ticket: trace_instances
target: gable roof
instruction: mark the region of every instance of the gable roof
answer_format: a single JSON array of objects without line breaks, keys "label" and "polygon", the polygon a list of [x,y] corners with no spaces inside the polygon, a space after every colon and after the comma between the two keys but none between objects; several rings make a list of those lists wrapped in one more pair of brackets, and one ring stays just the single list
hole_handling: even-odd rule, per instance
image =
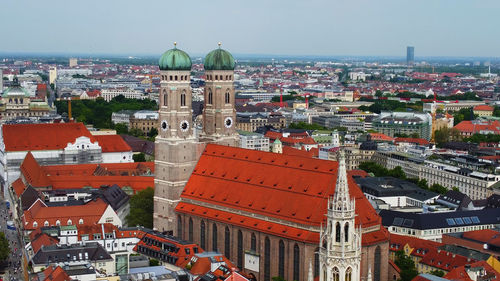
[{"label": "gable roof", "polygon": [[42,272],[37,274],[37,280],[40,281],[68,281],[72,280],[70,276],[59,266],[55,267],[53,266],[49,266]]},{"label": "gable roof", "polygon": [[[338,162],[258,151],[212,144],[208,143],[181,195],[181,202],[177,206],[176,211],[242,225],[249,228],[256,228],[264,232],[270,232],[280,236],[286,236],[296,240],[313,241],[319,241],[319,232],[306,230],[259,219],[259,215],[268,217],[275,221],[281,220],[308,226],[320,227],[326,220],[327,201],[334,193],[337,178]],[[347,178],[351,197],[355,197],[356,205],[356,224],[365,227],[376,226],[382,224],[380,218],[354,181],[351,176]],[[196,205],[197,201],[201,203],[209,203],[212,207],[203,207]],[[382,231],[376,239],[387,239],[386,233]],[[239,214],[229,211],[221,211],[222,207],[236,210]]]},{"label": "gable roof", "polygon": [[[83,219],[84,224],[96,224],[100,219],[108,206],[102,199],[99,198],[94,201],[92,201],[84,205],[62,206],[49,207],[42,205],[41,200],[34,203],[28,210],[24,211],[23,217],[24,227],[27,230],[32,230],[42,226],[46,220],[51,225],[56,225],[56,223],[59,219],[61,225],[66,225],[67,221],[71,220],[73,224],[78,224],[79,219]],[[33,222],[37,222],[37,227],[33,227]]]},{"label": "gable roof", "polygon": [[468,265],[469,269],[466,268],[466,266],[461,266],[454,269],[444,276],[445,279],[452,280],[473,281],[467,272],[468,270],[477,271],[484,270],[484,274],[489,278],[479,278],[476,280],[485,280],[496,281],[500,280],[500,273],[495,270],[494,268],[484,261],[479,261]]},{"label": "gable roof", "polygon": [[47,235],[49,234],[43,233],[41,233],[35,237],[31,242],[31,246],[33,250],[33,253],[37,253],[43,246],[54,245],[55,245],[60,241],[54,237]]},{"label": "gable roof", "polygon": [[49,123],[47,124],[6,124],[2,126],[3,137],[6,151],[18,151],[41,150],[57,150],[65,148],[68,143],[74,142],[76,138],[83,136],[87,137],[94,141],[93,137],[83,123]]},{"label": "gable roof", "polygon": [[35,187],[47,187],[51,185],[49,180],[39,164],[34,157],[32,153],[28,151],[20,167],[21,172],[27,182],[31,185]]},{"label": "gable roof", "polygon": [[12,187],[17,196],[17,198],[19,198],[26,188],[26,186],[23,182],[21,178],[19,178],[12,183]]},{"label": "gable roof", "polygon": [[101,147],[103,153],[120,152],[127,152],[132,151],[131,147],[123,140],[123,138],[118,135],[95,135],[94,137],[98,142]]}]

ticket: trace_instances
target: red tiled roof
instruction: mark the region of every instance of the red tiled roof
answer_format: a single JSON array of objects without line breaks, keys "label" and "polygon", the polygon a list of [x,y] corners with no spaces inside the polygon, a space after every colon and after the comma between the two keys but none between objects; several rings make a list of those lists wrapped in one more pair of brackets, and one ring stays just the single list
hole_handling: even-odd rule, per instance
[{"label": "red tiled roof", "polygon": [[478,105],[473,108],[474,111],[493,111],[494,109],[493,107],[486,105]]},{"label": "red tiled roof", "polygon": [[427,265],[448,272],[457,267],[477,261],[472,259],[446,251],[433,249],[421,258],[420,263],[421,264]]},{"label": "red tiled roof", "polygon": [[[470,265],[471,268],[481,267],[485,270],[487,275],[490,278],[479,279],[479,278],[476,280],[487,280],[496,281],[500,280],[500,273],[498,272],[491,266],[485,261],[479,261],[471,264]],[[474,281],[468,274],[466,268],[465,270],[465,266],[461,266],[454,269],[443,277],[449,280]]]},{"label": "red tiled roof", "polygon": [[462,132],[471,133],[476,133],[482,131],[492,131],[496,134],[500,134],[500,121],[484,121],[480,122],[474,121],[462,121],[453,128],[457,129]]},{"label": "red tiled roof", "polygon": [[191,274],[196,275],[201,275],[207,273],[211,271],[211,264],[213,259],[215,263],[216,262],[224,262],[227,268],[235,268],[235,264],[234,266],[224,255],[220,254],[212,257],[195,255],[196,257],[196,261],[192,264],[192,268],[190,270]]},{"label": "red tiled roof", "polygon": [[37,253],[43,245],[44,246],[54,245],[56,244],[60,241],[59,240],[53,237],[52,237],[45,233],[42,233],[38,235],[32,240],[31,241],[31,246],[33,250],[34,253]]},{"label": "red tiled roof", "polygon": [[[101,198],[83,205],[69,206],[62,206],[50,207],[44,206],[42,202],[40,201],[35,202],[28,210],[24,211],[23,217],[24,227],[25,230],[32,230],[44,226],[44,222],[47,221],[52,226],[56,225],[56,221],[59,220],[61,225],[67,225],[67,221],[70,219],[73,225],[79,224],[79,220],[83,218],[83,223],[92,225],[97,223],[100,219],[108,206]],[[35,228],[32,224],[37,221],[37,225]]]},{"label": "red tiled roof", "polygon": [[283,146],[282,149],[283,154],[288,155],[294,156],[305,157],[309,158],[318,157],[319,151],[319,149],[317,148],[313,148],[308,151],[304,149],[297,149],[293,147],[287,146]]},{"label": "red tiled roof", "polygon": [[26,188],[26,186],[21,179],[22,178],[18,178],[17,180],[12,183],[12,186],[17,196],[18,199],[22,194]]},{"label": "red tiled roof", "polygon": [[69,142],[74,142],[76,138],[83,136],[90,138],[93,142],[94,139],[86,127],[81,123],[50,123],[48,124],[7,124],[2,127],[4,143],[5,143],[5,151],[18,151],[41,150],[57,150],[65,148]]},{"label": "red tiled roof", "polygon": [[68,281],[72,280],[68,274],[59,266],[56,267],[52,266],[48,266],[43,272],[43,276],[46,278],[38,280],[39,281]]},{"label": "red tiled roof", "polygon": [[377,141],[375,140],[384,141],[393,141],[394,139],[395,138],[386,135],[382,133],[369,133],[371,140]]},{"label": "red tiled roof", "polygon": [[[292,237],[296,240],[319,241],[319,233],[285,226],[281,224],[264,221],[246,216],[218,210],[218,206],[233,209],[251,214],[257,214],[277,219],[301,224],[305,226],[319,226],[325,222],[325,215],[327,208],[327,201],[334,193],[337,176],[338,162],[330,161],[265,152],[208,144],[182,193],[181,198],[213,204],[213,208],[198,207],[193,204],[184,202],[179,203],[176,209],[179,212],[194,214],[237,224],[282,236]],[[355,198],[356,204],[356,224],[360,224],[364,227],[376,226],[381,224],[381,220],[352,178],[348,176],[348,181],[351,196]],[[381,232],[370,239],[378,239],[383,236],[387,239],[386,232]]]},{"label": "red tiled roof", "polygon": [[421,138],[404,138],[398,137],[393,141],[397,144],[398,143],[409,143],[421,145],[429,145],[429,141],[426,140]]},{"label": "red tiled roof", "polygon": [[432,251],[437,251],[438,247],[443,245],[443,243],[427,240],[422,239],[414,237],[395,234],[391,232],[390,237],[389,251],[397,251],[402,250],[407,243],[409,247],[413,249],[413,251],[407,254],[422,257],[428,253]]},{"label": "red tiled roof", "polygon": [[49,180],[44,172],[30,151],[28,151],[20,167],[21,172],[25,179],[31,186],[36,187],[47,187],[51,185]]},{"label": "red tiled roof", "polygon": [[494,245],[500,247],[500,232],[492,229],[486,229],[482,230],[478,230],[465,232],[464,231],[463,238],[466,239],[483,243],[486,243]]},{"label": "red tiled roof", "polygon": [[102,149],[103,154],[104,153],[115,152],[125,152],[132,151],[131,147],[118,135],[97,135],[93,137],[98,141],[98,142]]}]

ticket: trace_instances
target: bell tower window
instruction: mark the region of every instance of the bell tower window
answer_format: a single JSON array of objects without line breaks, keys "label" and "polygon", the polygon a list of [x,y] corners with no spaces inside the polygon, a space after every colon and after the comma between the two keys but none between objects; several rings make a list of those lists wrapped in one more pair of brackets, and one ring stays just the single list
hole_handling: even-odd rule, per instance
[{"label": "bell tower window", "polygon": [[212,104],[213,100],[213,95],[211,90],[209,88],[208,99],[208,104]]},{"label": "bell tower window", "polygon": [[185,92],[182,92],[181,96],[180,97],[180,102],[181,104],[179,105],[183,106],[186,106],[186,96]]},{"label": "bell tower window", "polygon": [[225,94],[225,103],[228,104],[230,103],[230,94],[231,93],[227,92]]}]

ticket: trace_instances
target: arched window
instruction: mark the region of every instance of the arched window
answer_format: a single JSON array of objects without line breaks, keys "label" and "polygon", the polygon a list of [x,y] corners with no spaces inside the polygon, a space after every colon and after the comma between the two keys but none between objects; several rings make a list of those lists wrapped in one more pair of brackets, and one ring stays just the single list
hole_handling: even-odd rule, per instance
[{"label": "arched window", "polygon": [[178,79],[178,76],[176,74],[175,76],[175,81],[179,80]]},{"label": "arched window", "polygon": [[341,231],[341,227],[339,222],[337,222],[335,228],[336,234],[335,238],[336,236],[335,240],[336,242],[340,242],[341,234],[340,235]]},{"label": "arched window", "polygon": [[170,80],[169,78],[170,81],[173,80],[173,76],[171,75],[169,76]]},{"label": "arched window", "polygon": [[225,255],[229,260],[230,258],[230,244],[231,246],[230,239],[230,231],[228,227],[226,225],[225,231],[225,235],[224,239],[225,239],[224,243],[225,249]]},{"label": "arched window", "polygon": [[163,104],[164,106],[168,106],[168,98],[167,91],[165,90],[163,90]]},{"label": "arched window", "polygon": [[269,281],[271,280],[270,271],[270,262],[271,264],[270,257],[271,259],[270,254],[271,249],[270,242],[269,238],[266,236],[264,246],[264,279],[265,281]]},{"label": "arched window", "polygon": [[37,228],[38,225],[36,221],[34,222],[33,223],[33,228]]},{"label": "arched window", "polygon": [[340,277],[339,270],[337,267],[334,267],[332,271],[333,277],[333,281],[339,281],[339,275]]},{"label": "arched window", "polygon": [[230,103],[230,94],[231,93],[227,92],[225,94],[225,103],[228,104]]},{"label": "arched window", "polygon": [[320,249],[319,247],[315,249],[314,258],[314,277],[319,276],[319,263],[320,265],[319,254]]},{"label": "arched window", "polygon": [[205,250],[206,248],[205,240],[206,234],[205,225],[204,221],[201,221],[200,228],[200,244],[201,248]]},{"label": "arched window", "polygon": [[49,226],[49,222],[47,221],[45,221],[44,224],[45,227]]},{"label": "arched window", "polygon": [[294,245],[293,260],[293,280],[300,280],[300,250],[298,245],[296,244]]},{"label": "arched window", "polygon": [[278,261],[278,275],[283,278],[286,276],[284,276],[285,268],[285,245],[282,239],[279,242]]},{"label": "arched window", "polygon": [[177,221],[177,232],[178,230],[177,234],[180,239],[183,239],[183,230],[182,217],[179,215],[178,214]]},{"label": "arched window", "polygon": [[345,281],[351,281],[352,279],[352,269],[353,268],[349,267],[346,269],[345,276]]},{"label": "arched window", "polygon": [[344,230],[345,242],[349,242],[349,224],[347,221],[344,226]]},{"label": "arched window", "polygon": [[184,79],[184,76],[182,74],[180,77],[181,81],[185,80]]},{"label": "arched window", "polygon": [[67,225],[72,225],[72,221],[73,220],[69,219],[68,218]]},{"label": "arched window", "polygon": [[374,281],[380,281],[381,279],[381,250],[380,246],[377,246],[375,250],[374,257],[374,275],[373,277]]},{"label": "arched window", "polygon": [[189,220],[189,236],[188,234],[189,238],[188,236],[189,241],[191,241],[192,243],[193,239],[193,221],[191,217]]},{"label": "arched window", "polygon": [[[218,80],[218,75],[215,75],[215,80]],[[17,102],[16,101],[16,103],[17,103]]]},{"label": "arched window", "polygon": [[256,237],[254,233],[252,233],[251,238],[251,250],[254,252],[256,252]]},{"label": "arched window", "polygon": [[181,94],[180,99],[181,97],[181,106],[186,106],[186,94],[184,90]]},{"label": "arched window", "polygon": [[60,226],[60,220],[57,220],[56,222],[56,226]]},{"label": "arched window", "polygon": [[208,99],[207,103],[209,104],[212,104],[213,100],[213,95],[211,89],[209,89],[208,95]]},{"label": "arched window", "polygon": [[243,235],[241,230],[238,230],[237,243],[237,264],[238,268],[243,268]]},{"label": "arched window", "polygon": [[212,227],[212,250],[214,251],[218,251],[218,247],[217,242],[218,239],[217,234],[217,227],[215,223],[214,223]]},{"label": "arched window", "polygon": [[80,219],[79,222],[80,226],[81,225],[84,223],[83,219]]}]

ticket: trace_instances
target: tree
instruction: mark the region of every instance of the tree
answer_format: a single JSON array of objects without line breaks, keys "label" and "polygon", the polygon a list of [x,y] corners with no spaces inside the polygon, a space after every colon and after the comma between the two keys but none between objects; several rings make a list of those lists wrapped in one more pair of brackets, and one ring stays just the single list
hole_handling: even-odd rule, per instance
[{"label": "tree", "polygon": [[286,281],[283,277],[279,276],[274,276],[276,277],[272,277],[272,281]]},{"label": "tree", "polygon": [[144,133],[142,132],[143,131],[137,128],[133,128],[129,130],[129,134],[133,136],[138,137],[144,136]]},{"label": "tree", "polygon": [[445,187],[439,184],[434,184],[429,187],[429,190],[440,194],[446,194],[448,191],[449,190]]},{"label": "tree", "polygon": [[157,128],[153,128],[155,127],[151,128],[149,132],[148,131],[148,136],[150,140],[154,141],[155,137],[158,135],[158,131]]},{"label": "tree", "polygon": [[309,124],[305,122],[301,122],[297,123],[291,123],[289,126],[290,129],[297,129],[314,130],[326,130],[328,129],[324,127],[317,124]]},{"label": "tree", "polygon": [[404,253],[405,252],[401,250],[396,252],[395,264],[399,267],[400,271],[400,277],[399,281],[410,281],[415,277],[418,275],[418,271],[416,269],[414,261]]},{"label": "tree", "polygon": [[398,166],[391,170],[388,170],[388,175],[392,177],[403,179],[406,179],[406,175],[400,166]]},{"label": "tree", "polygon": [[9,257],[10,253],[9,243],[6,237],[4,232],[0,232],[0,261],[5,261]]},{"label": "tree", "polygon": [[445,274],[443,271],[439,270],[433,270],[429,272],[431,274],[439,277],[443,277]]},{"label": "tree", "polygon": [[155,259],[153,259],[153,258],[149,260],[149,266],[159,266],[159,260]]},{"label": "tree", "polygon": [[133,157],[134,162],[146,162],[145,155],[145,154],[141,152],[142,153],[134,154]]},{"label": "tree", "polygon": [[140,225],[152,229],[153,227],[153,203],[154,189],[150,187],[138,192],[130,198],[130,212],[126,219],[128,226],[135,226]]},{"label": "tree", "polygon": [[116,130],[117,134],[128,134],[128,127],[124,124],[119,123],[114,125],[114,129]]}]

